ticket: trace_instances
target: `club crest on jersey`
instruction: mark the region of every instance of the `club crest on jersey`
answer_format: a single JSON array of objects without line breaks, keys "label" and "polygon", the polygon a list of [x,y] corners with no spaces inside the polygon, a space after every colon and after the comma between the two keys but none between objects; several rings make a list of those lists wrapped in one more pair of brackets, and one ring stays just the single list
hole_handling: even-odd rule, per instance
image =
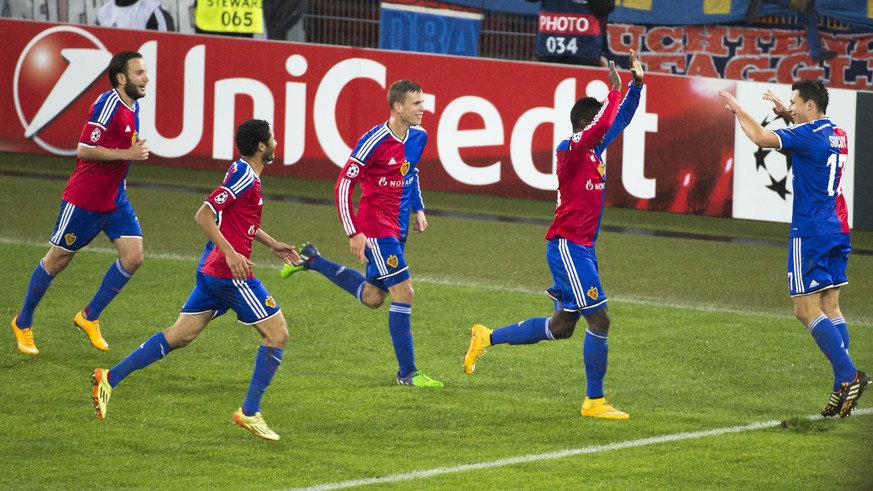
[{"label": "club crest on jersey", "polygon": [[[136,131],[134,131],[131,138],[131,146],[133,146],[136,142],[138,138],[138,132]],[[129,125],[127,131],[130,131]]]},{"label": "club crest on jersey", "polygon": [[74,244],[77,239],[77,237],[72,233],[68,233],[64,235],[64,239],[66,243],[68,246]]},{"label": "club crest on jersey", "polygon": [[270,308],[275,308],[277,304],[276,303],[276,302],[272,296],[268,296],[265,300],[265,305]]},{"label": "club crest on jersey", "polygon": [[408,160],[401,165],[400,172],[402,176],[406,176],[410,168],[411,164]]},{"label": "club crest on jersey", "polygon": [[606,172],[605,166],[601,161],[599,164],[598,162],[597,170],[600,176],[603,177],[604,177]]},{"label": "club crest on jersey", "polygon": [[390,255],[386,260],[386,264],[393,268],[396,268],[398,264],[398,259],[396,255]]},{"label": "club crest on jersey", "polygon": [[95,128],[90,134],[90,138],[92,142],[96,142],[100,140],[101,136],[101,132],[99,128]]},{"label": "club crest on jersey", "polygon": [[591,298],[593,300],[595,300],[599,297],[599,293],[597,288],[595,287],[591,287],[587,292],[587,296]]},{"label": "club crest on jersey", "polygon": [[360,171],[359,165],[355,164],[351,164],[347,170],[346,175],[349,178],[354,178],[358,176]]},{"label": "club crest on jersey", "polygon": [[228,193],[225,191],[223,191],[217,195],[213,198],[213,201],[217,204],[223,204],[228,198]]}]

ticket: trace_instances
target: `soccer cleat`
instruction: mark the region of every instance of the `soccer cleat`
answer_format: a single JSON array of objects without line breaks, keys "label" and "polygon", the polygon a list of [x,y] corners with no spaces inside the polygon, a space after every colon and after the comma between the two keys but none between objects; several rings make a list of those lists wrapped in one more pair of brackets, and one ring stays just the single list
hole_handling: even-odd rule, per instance
[{"label": "soccer cleat", "polygon": [[435,387],[437,388],[445,386],[443,383],[431,378],[419,370],[417,370],[404,377],[400,377],[399,372],[396,378],[398,385],[424,387]]},{"label": "soccer cleat", "polygon": [[297,272],[305,270],[305,268],[302,263],[299,265],[294,265],[289,263],[285,263],[280,273],[282,278],[287,278]]},{"label": "soccer cleat", "polygon": [[98,368],[92,372],[92,382],[93,388],[92,397],[97,417],[101,420],[105,419],[107,413],[109,400],[111,396],[112,388],[108,380],[109,370]]},{"label": "soccer cleat", "polygon": [[35,345],[33,337],[33,328],[20,329],[17,324],[18,314],[11,320],[11,327],[17,340],[17,344],[19,351],[26,354],[35,355],[39,354],[39,350]]},{"label": "soccer cleat", "polygon": [[491,336],[492,330],[480,324],[475,324],[470,330],[470,343],[467,351],[464,357],[464,369],[466,374],[472,374],[475,369],[477,360],[483,355],[488,347],[491,346]]},{"label": "soccer cleat", "polygon": [[822,410],[820,414],[824,417],[831,417],[835,416],[839,414],[843,404],[843,396],[842,391],[831,392],[826,405]]},{"label": "soccer cleat", "polygon": [[108,351],[108,344],[103,337],[100,330],[99,320],[92,321],[88,320],[84,317],[83,311],[79,311],[74,318],[74,325],[78,327],[86,333],[92,345],[96,348],[103,351]]},{"label": "soccer cleat", "polygon": [[581,409],[581,415],[584,417],[589,417],[605,419],[627,420],[631,417],[626,413],[617,409],[606,403],[605,398],[602,397],[594,399],[586,397]]},{"label": "soccer cleat", "polygon": [[269,428],[260,412],[256,412],[253,416],[245,416],[241,407],[234,413],[232,418],[233,422],[246,429],[260,438],[272,441],[277,441],[281,438],[279,435]]},{"label": "soccer cleat", "polygon": [[854,381],[844,383],[840,392],[843,398],[843,403],[838,415],[842,418],[850,416],[852,411],[855,407],[859,398],[863,393],[869,383],[869,374],[857,369]]}]

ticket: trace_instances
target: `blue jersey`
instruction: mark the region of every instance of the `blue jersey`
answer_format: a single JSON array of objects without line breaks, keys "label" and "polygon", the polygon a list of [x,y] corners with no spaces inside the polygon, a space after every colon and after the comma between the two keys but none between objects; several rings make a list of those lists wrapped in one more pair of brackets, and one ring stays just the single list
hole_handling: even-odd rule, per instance
[{"label": "blue jersey", "polygon": [[400,238],[404,241],[408,234],[410,214],[424,209],[419,182],[417,163],[419,162],[427,141],[427,133],[421,126],[412,126],[404,143],[404,151],[406,159],[409,163],[409,168],[404,179],[399,214],[399,220],[401,229]]},{"label": "blue jersey", "polygon": [[792,179],[794,196],[790,237],[808,237],[849,232],[847,205],[841,187],[841,182],[848,155],[847,137],[845,131],[834,124],[827,116],[820,119],[783,128],[774,131],[780,142],[779,150],[790,150],[791,164],[793,171]]}]

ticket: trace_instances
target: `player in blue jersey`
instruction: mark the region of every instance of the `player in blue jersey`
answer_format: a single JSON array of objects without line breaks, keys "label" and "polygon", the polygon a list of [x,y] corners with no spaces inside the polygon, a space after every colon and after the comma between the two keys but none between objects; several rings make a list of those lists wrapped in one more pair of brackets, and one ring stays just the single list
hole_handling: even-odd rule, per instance
[{"label": "player in blue jersey", "polygon": [[73,323],[85,332],[93,346],[103,351],[108,350],[108,345],[102,335],[98,318],[111,301],[116,297],[142,263],[144,258],[141,226],[126,193],[126,177],[132,160],[145,161],[150,154],[145,140],[139,138],[139,99],[144,97],[149,79],[142,55],[129,50],[112,56],[106,74],[113,88],[99,96],[93,103],[79,138],[76,166],[64,190],[57,222],[50,240],[51,248],[32,273],[21,310],[10,322],[21,353],[38,355],[33,335],[34,311],[56,276],[68,266],[77,252],[88,245],[102,231],[118,250],[118,258],[108,269],[91,302],[74,316]]},{"label": "player in blue jersey", "polygon": [[261,438],[274,441],[280,438],[266,423],[260,412],[261,400],[282,360],[283,350],[288,338],[287,324],[278,304],[252,272],[250,258],[252,242],[256,240],[286,262],[297,262],[301,259],[293,246],[277,241],[260,227],[263,204],[260,176],[266,163],[274,159],[276,143],[267,121],[251,119],[239,125],[235,137],[236,145],[242,156],[230,166],[222,184],[208,196],[195,215],[195,221],[208,239],[196,276],[196,283],[174,325],[153,335],[112,369],[95,368],[92,377],[93,387],[92,396],[98,419],[105,419],[112,390],[133,371],[144,368],[168,355],[170,351],[187,346],[202,332],[210,321],[231,309],[235,311],[240,322],[255,328],[263,338],[257,353],[249,389],[243,404],[231,417],[234,422]]},{"label": "player in blue jersey", "polygon": [[606,402],[603,387],[608,361],[607,337],[610,326],[606,295],[601,286],[594,246],[598,233],[603,210],[606,168],[602,156],[606,148],[630,122],[638,106],[643,86],[644,72],[635,52],[630,50],[630,62],[633,78],[625,99],[617,109],[621,81],[611,61],[609,78],[612,88],[604,104],[591,97],[582,98],[575,103],[570,113],[573,135],[560,143],[557,149],[558,202],[553,223],[548,232],[546,257],[554,280],[554,286],[545,291],[554,300],[554,310],[551,317],[536,317],[492,330],[478,323],[470,329],[470,344],[464,359],[465,374],[472,374],[478,360],[489,346],[501,344],[532,344],[547,340],[567,339],[572,336],[579,318],[584,316],[587,324],[583,350],[586,379],[586,396],[581,408],[581,416],[608,419],[629,419],[628,414],[615,408]]},{"label": "player in blue jersey", "polygon": [[793,205],[788,254],[788,287],[796,318],[808,328],[819,348],[831,363],[834,378],[832,391],[821,414],[826,417],[850,415],[869,382],[869,375],[856,368],[849,355],[849,333],[839,305],[840,288],[848,283],[846,268],[851,248],[846,200],[842,192],[841,181],[848,157],[848,145],[846,132],[825,115],[830,97],[823,83],[817,80],[803,80],[793,84],[788,108],[769,90],[763,98],[774,103],[774,112],[795,124],[771,131],[765,128],[747,113],[732,94],[721,90],[717,94],[726,100],[726,108],[735,114],[744,133],[760,148],[775,148],[789,155],[792,163]]},{"label": "player in blue jersey", "polygon": [[[427,134],[420,125],[425,102],[420,86],[410,81],[402,80],[393,83],[388,92],[388,101],[391,112],[389,120],[374,127],[359,139],[337,182],[336,197],[339,215],[349,239],[352,252],[363,262],[366,257],[366,276],[320,256],[315,246],[310,243],[304,244],[299,253],[305,260],[301,265],[283,267],[282,277],[287,277],[300,270],[316,270],[367,307],[380,308],[390,294],[392,298],[388,318],[388,326],[398,364],[397,384],[422,387],[443,387],[442,383],[429,377],[416,367],[411,332],[411,306],[414,296],[409,272],[403,255],[408,232],[411,212],[414,233],[424,232],[428,226],[420,191],[417,166],[427,141]],[[362,194],[356,217],[353,213],[351,199],[356,181],[361,183]]]}]

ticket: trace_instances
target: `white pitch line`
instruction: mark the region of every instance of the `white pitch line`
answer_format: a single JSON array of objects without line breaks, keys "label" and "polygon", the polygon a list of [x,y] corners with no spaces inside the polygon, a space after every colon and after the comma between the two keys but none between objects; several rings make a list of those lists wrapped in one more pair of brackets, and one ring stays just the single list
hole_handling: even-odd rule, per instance
[{"label": "white pitch line", "polygon": [[[441,467],[420,471],[370,478],[351,480],[290,489],[284,491],[326,491],[378,484],[402,482],[461,472],[486,469],[576,456],[586,454],[592,454],[686,440],[764,429],[781,425],[783,421],[764,422],[692,432],[679,433],[647,438],[545,453],[527,455],[477,463],[446,467]],[[856,416],[873,414],[873,408],[855,409],[852,414]],[[820,415],[807,416],[810,421],[823,419]]]},{"label": "white pitch line", "polygon": [[[783,313],[762,310],[730,308],[715,304],[697,303],[668,302],[649,298],[619,295],[614,295],[609,298],[614,302],[634,305],[653,306],[690,310],[709,313],[719,313],[737,316],[760,316],[776,319],[794,319],[789,310]],[[491,291],[537,295],[542,295],[545,299],[544,289],[534,289],[518,286],[512,286],[504,284],[492,284],[467,280],[457,280],[427,275],[416,275],[414,282],[418,283],[464,287]],[[146,259],[157,259],[175,261],[188,261],[195,264],[199,259],[199,251],[196,255],[186,255],[170,253],[154,253],[146,250]],[[51,245],[47,240],[43,242],[34,242],[0,237],[0,244],[19,245],[33,247],[47,248]],[[115,248],[103,246],[89,246],[79,252],[118,255]],[[852,320],[852,326],[862,325],[867,326],[873,325],[873,321],[857,318]]]}]

